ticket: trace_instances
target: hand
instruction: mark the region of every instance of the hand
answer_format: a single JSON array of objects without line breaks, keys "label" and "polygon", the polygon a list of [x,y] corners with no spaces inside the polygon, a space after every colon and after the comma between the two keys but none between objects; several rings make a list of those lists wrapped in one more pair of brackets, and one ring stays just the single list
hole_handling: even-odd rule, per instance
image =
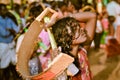
[{"label": "hand", "polygon": [[73,44],[80,44],[86,41],[87,39],[87,35],[84,29],[81,28],[79,34],[79,36],[73,40]]},{"label": "hand", "polygon": [[58,15],[57,11],[56,13],[54,13],[50,19],[51,20],[45,23],[45,27],[47,28],[51,26],[56,22]]}]

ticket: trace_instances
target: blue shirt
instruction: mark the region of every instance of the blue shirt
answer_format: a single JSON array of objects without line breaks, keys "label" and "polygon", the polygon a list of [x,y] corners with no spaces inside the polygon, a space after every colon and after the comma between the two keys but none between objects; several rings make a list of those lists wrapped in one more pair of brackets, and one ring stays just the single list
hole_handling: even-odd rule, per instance
[{"label": "blue shirt", "polygon": [[7,30],[8,28],[14,30],[17,34],[19,32],[20,28],[13,22],[11,18],[7,17],[3,18],[0,16],[0,43],[11,43],[13,40],[14,36],[10,34],[11,33]]}]

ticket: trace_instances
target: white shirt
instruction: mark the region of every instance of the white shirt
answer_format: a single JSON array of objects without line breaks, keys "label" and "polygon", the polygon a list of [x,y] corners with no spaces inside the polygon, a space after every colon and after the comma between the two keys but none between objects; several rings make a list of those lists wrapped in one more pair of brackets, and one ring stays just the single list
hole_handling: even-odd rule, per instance
[{"label": "white shirt", "polygon": [[108,15],[112,15],[115,16],[120,15],[120,6],[117,2],[113,1],[112,1],[109,3],[108,4],[106,8],[107,8]]},{"label": "white shirt", "polygon": [[97,20],[96,31],[96,33],[101,33],[102,31],[102,25],[100,20]]},{"label": "white shirt", "polygon": [[108,15],[112,15],[115,16],[116,20],[115,22],[116,26],[120,25],[120,4],[116,3],[118,2],[112,1],[109,3],[108,4],[106,8],[107,8]]}]

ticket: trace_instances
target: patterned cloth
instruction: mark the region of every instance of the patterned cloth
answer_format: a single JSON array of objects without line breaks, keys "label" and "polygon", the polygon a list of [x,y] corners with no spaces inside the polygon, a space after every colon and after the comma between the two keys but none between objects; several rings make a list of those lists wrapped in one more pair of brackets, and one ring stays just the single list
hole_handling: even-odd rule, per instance
[{"label": "patterned cloth", "polygon": [[[88,62],[87,53],[86,50],[84,48],[82,48],[79,50],[78,57],[79,58],[80,68],[79,69],[80,69],[80,72],[77,73],[76,75],[70,78],[69,78],[69,80],[92,80],[91,71],[90,70],[89,62]],[[66,80],[66,79],[62,79],[62,80]],[[67,80],[68,80],[68,79]]]},{"label": "patterned cloth", "polygon": [[79,61],[80,65],[81,75],[82,80],[92,80],[92,78],[89,64],[87,56],[87,52],[83,49],[80,49],[79,53],[78,54]]}]

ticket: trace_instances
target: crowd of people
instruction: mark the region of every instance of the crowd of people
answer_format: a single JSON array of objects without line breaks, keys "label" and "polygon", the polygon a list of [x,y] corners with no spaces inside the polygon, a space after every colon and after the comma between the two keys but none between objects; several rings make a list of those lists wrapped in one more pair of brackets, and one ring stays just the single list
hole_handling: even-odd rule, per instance
[{"label": "crowd of people", "polygon": [[[55,18],[53,18],[52,22],[45,25],[45,27],[51,27],[57,46],[58,49],[52,50],[51,47],[49,36],[48,32],[44,28],[40,33],[38,37],[37,43],[37,45],[32,56],[31,57],[29,63],[28,63],[31,75],[35,75],[39,73],[44,71],[47,68],[50,61],[52,57],[51,53],[54,53],[54,56],[56,56],[55,54],[59,52],[59,51],[67,54],[71,56],[75,59],[73,63],[78,69],[80,71],[76,73],[78,74],[73,75],[69,75],[64,71],[66,74],[55,77],[55,80],[92,80],[92,74],[90,70],[89,61],[87,57],[88,51],[92,46],[97,51],[101,48],[105,49],[108,57],[111,56],[115,55],[120,54],[120,37],[119,33],[120,29],[120,21],[119,23],[120,17],[120,1],[118,0],[110,0],[108,4],[102,6],[102,12],[98,12],[96,8],[97,2],[93,4],[88,3],[81,0],[74,0],[52,1],[48,2],[50,1],[43,0],[43,2],[34,2],[30,3],[26,2],[26,4],[22,5],[14,3],[11,9],[7,9],[9,4],[6,4],[0,3],[0,79],[3,80],[23,80],[19,73],[16,70],[17,58],[17,54],[25,34],[29,29],[29,27],[36,17],[40,14],[48,7],[49,7],[57,12],[57,14]],[[35,62],[35,67],[31,64]],[[65,64],[60,64],[63,65]]]}]

